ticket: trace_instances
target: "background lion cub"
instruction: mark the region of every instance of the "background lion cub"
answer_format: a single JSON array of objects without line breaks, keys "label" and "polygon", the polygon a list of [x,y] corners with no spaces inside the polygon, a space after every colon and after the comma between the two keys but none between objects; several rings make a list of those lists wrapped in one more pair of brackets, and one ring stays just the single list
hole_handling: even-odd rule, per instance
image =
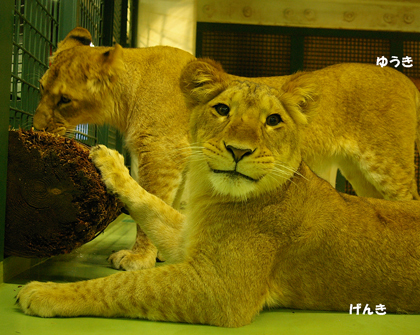
[{"label": "background lion cub", "polygon": [[190,197],[186,217],[147,191],[131,178],[120,154],[102,146],[93,148],[91,155],[109,190],[115,192],[128,207],[130,212],[169,262],[165,265],[147,270],[119,273],[108,277],[69,284],[31,282],[18,293],[18,303],[25,313],[44,317],[89,315],[138,317],[157,320],[208,324],[235,328],[250,323],[263,307],[279,307],[347,311],[351,303],[360,302],[371,306],[386,305],[386,312],[420,312],[420,205],[418,201],[397,202],[339,194],[329,183],[315,175],[302,160],[300,150],[305,129],[310,121],[317,95],[311,77],[300,76],[289,78],[280,90],[261,84],[232,78],[208,62],[193,61],[186,68],[180,82],[191,110],[190,133],[193,145],[189,171]]},{"label": "background lion cub", "polygon": [[[133,170],[143,188],[176,208],[182,190],[183,180],[182,176],[190,151],[188,143],[188,112],[178,85],[181,70],[194,56],[175,48],[161,47],[134,49],[124,49],[117,45],[113,47],[89,47],[91,40],[89,32],[82,28],[75,28],[59,45],[54,55],[51,67],[40,80],[42,96],[34,118],[34,127],[62,134],[81,123],[101,124],[107,123],[117,128],[124,134],[126,144],[133,157],[138,161],[138,170]],[[393,69],[361,64],[341,64],[310,73],[303,73],[295,75],[311,78],[319,96],[317,112],[313,114],[301,146],[303,158],[314,171],[334,184],[335,177],[331,177],[330,170],[338,167],[360,195],[397,200],[406,200],[418,197],[414,174],[414,143],[418,126],[419,92],[409,79]],[[123,250],[111,255],[110,260],[115,268],[131,270],[153,267],[155,262],[156,249],[139,228],[136,241],[132,250]],[[267,84],[281,91],[284,84],[296,77],[285,76],[268,78],[253,78],[254,82]],[[223,74],[233,79],[248,80]]]},{"label": "background lion cub", "polygon": [[[42,96],[34,117],[34,127],[62,134],[81,123],[100,124],[107,123],[119,129],[124,135],[126,145],[137,167],[132,171],[142,186],[149,192],[153,193],[169,204],[177,206],[176,195],[182,187],[182,172],[185,168],[190,151],[187,136],[188,113],[179,87],[179,75],[183,67],[195,57],[177,48],[160,47],[137,49],[124,49],[118,45],[114,47],[90,47],[91,39],[90,33],[82,28],[76,28],[61,42],[53,56],[51,66],[40,80],[40,85]],[[154,267],[157,250],[143,232],[138,227],[136,242],[131,250],[122,250],[111,255],[109,260],[116,269],[132,270]]]}]

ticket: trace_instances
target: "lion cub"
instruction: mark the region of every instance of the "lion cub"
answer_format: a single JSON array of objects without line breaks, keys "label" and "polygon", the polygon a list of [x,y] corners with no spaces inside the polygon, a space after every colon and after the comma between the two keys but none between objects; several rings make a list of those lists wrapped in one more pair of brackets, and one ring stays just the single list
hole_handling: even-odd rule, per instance
[{"label": "lion cub", "polygon": [[183,71],[181,86],[191,111],[190,130],[192,155],[189,165],[189,206],[185,216],[145,190],[131,178],[119,154],[102,146],[92,148],[91,156],[110,191],[116,193],[127,206],[132,216],[168,260],[164,266],[133,272],[124,272],[103,278],[67,284],[31,282],[18,293],[18,303],[25,313],[44,317],[93,315],[106,317],[121,316],[155,320],[209,324],[227,327],[245,326],[265,307],[348,311],[351,304],[385,305],[387,312],[420,312],[420,203],[416,201],[399,202],[350,196],[338,193],[329,183],[315,175],[302,160],[300,150],[303,137],[317,103],[316,90],[309,76],[292,76],[280,90],[259,83],[234,79],[209,62],[193,61]]},{"label": "lion cub", "polygon": [[[163,47],[124,49],[118,45],[114,47],[90,47],[91,35],[86,29],[76,28],[60,43],[52,59],[52,65],[40,80],[42,97],[34,117],[35,128],[63,134],[81,123],[100,124],[107,123],[119,129],[124,136],[126,145],[132,156],[132,162],[138,162],[138,166],[132,163],[132,172],[144,189],[177,208],[182,194],[185,168],[190,152],[188,138],[188,114],[178,82],[182,69],[194,56],[177,48]],[[312,170],[335,186],[335,172],[337,167],[352,184],[358,195],[396,200],[418,199],[417,187],[414,175],[414,145],[418,128],[419,92],[407,77],[395,70],[367,64],[340,64],[305,74],[317,83],[319,96],[319,113],[314,114],[301,147],[303,157]],[[121,250],[109,256],[110,262],[116,269],[133,270],[153,267],[155,263],[156,249],[139,228],[133,250]],[[292,77],[255,78],[251,80],[280,89]],[[231,76],[239,80],[250,79]]]},{"label": "lion cub", "polygon": [[[182,174],[190,153],[188,139],[188,126],[189,113],[186,107],[178,83],[181,70],[194,57],[185,51],[168,47],[157,47],[133,49],[124,49],[119,45],[112,47],[90,47],[91,34],[85,28],[74,28],[60,44],[52,58],[52,64],[40,81],[41,98],[34,117],[34,127],[63,135],[81,123],[98,124],[109,124],[117,128],[124,136],[125,144],[132,156],[132,173],[143,187],[169,204],[177,206],[179,202],[178,192],[182,193]],[[158,250],[138,227],[136,242],[131,250],[121,250],[111,255],[108,259],[115,268],[125,270],[135,270],[154,267]]]}]

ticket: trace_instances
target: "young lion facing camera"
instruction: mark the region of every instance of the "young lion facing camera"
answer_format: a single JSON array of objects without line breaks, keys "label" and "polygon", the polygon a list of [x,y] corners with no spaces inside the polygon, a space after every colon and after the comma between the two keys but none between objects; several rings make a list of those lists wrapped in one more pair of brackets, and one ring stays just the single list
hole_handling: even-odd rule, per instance
[{"label": "young lion facing camera", "polygon": [[[181,71],[188,62],[196,58],[192,55],[179,49],[159,46],[148,48],[90,47],[91,37],[87,30],[79,27],[72,30],[58,46],[49,69],[40,80],[41,99],[34,117],[34,128],[62,134],[81,123],[100,124],[106,123],[119,129],[124,136],[125,143],[133,159],[132,171],[144,189],[177,208],[183,191],[184,171],[190,152],[188,138],[188,126],[189,114],[178,84]],[[320,113],[315,114],[306,130],[306,136],[301,145],[302,157],[312,170],[335,185],[335,173],[337,166],[359,195],[392,200],[419,199],[415,177],[414,157],[414,143],[419,134],[420,94],[416,87],[406,76],[392,68],[382,68],[369,64],[348,63],[330,66],[304,75],[312,78],[318,86]],[[138,225],[136,241],[131,250],[119,250],[108,258],[116,269],[135,270],[154,267],[157,250]],[[292,77],[253,78],[252,81],[271,86],[279,90]],[[236,79],[245,81],[251,79],[231,76]]]},{"label": "young lion facing camera", "polygon": [[209,324],[227,327],[236,327],[248,324],[265,307],[281,307],[303,309],[348,311],[351,303],[360,302],[372,306],[385,304],[387,312],[420,312],[420,205],[418,201],[395,202],[340,194],[325,181],[314,174],[302,160],[300,150],[301,142],[316,102],[316,95],[310,77],[297,75],[290,78],[280,90],[258,83],[234,79],[209,62],[193,60],[184,70],[181,80],[181,87],[191,111],[190,130],[192,155],[189,165],[189,206],[185,216],[145,190],[131,178],[119,154],[102,146],[96,147],[91,152],[92,159],[101,172],[108,189],[118,195],[128,208],[132,216],[167,259],[167,264],[151,269],[120,273],[103,278],[66,284],[32,282],[23,287],[18,295],[18,302],[24,313],[46,317],[90,315],[108,317],[121,316],[154,320]]}]

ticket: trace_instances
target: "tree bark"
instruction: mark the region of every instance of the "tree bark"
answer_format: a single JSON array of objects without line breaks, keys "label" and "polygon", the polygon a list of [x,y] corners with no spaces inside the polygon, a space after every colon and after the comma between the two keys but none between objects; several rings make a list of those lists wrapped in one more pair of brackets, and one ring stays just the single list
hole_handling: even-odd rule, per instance
[{"label": "tree bark", "polygon": [[108,194],[98,171],[89,158],[89,150],[75,140],[43,132],[25,131],[9,131],[9,139],[5,239],[5,254],[26,257],[46,257],[69,252],[94,238],[108,226],[121,212],[121,203],[112,195]]}]

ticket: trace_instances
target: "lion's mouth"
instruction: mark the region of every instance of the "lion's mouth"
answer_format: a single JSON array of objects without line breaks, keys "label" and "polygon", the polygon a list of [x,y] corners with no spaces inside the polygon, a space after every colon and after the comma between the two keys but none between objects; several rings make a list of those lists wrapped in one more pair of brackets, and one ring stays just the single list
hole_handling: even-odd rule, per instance
[{"label": "lion's mouth", "polygon": [[235,170],[217,170],[213,169],[211,170],[215,173],[221,174],[225,174],[229,175],[233,177],[239,177],[244,178],[253,182],[257,182],[259,180],[240,173]]}]

